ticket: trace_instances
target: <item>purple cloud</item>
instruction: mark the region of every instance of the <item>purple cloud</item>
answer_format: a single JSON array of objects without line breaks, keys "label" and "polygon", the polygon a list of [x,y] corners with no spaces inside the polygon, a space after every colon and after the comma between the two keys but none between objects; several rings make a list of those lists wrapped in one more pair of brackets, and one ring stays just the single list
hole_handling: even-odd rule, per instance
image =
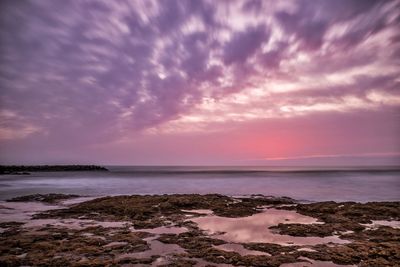
[{"label": "purple cloud", "polygon": [[246,28],[244,32],[234,33],[232,40],[225,45],[224,50],[223,59],[224,63],[229,65],[236,62],[244,63],[249,56],[253,55],[263,42],[268,42],[268,31],[264,25],[258,25],[260,26]]}]

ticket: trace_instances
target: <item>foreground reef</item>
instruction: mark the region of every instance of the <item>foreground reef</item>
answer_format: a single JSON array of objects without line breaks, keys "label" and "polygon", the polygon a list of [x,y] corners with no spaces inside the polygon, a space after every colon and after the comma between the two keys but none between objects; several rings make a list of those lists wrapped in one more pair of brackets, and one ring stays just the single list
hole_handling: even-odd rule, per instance
[{"label": "foreground reef", "polygon": [[[317,261],[332,262],[336,264],[362,266],[400,266],[400,229],[390,226],[391,222],[400,221],[400,202],[375,202],[365,203],[345,202],[341,203],[327,202],[300,204],[292,199],[258,196],[236,198],[214,194],[204,195],[188,194],[186,195],[157,195],[104,197],[35,214],[30,222],[43,222],[35,227],[25,227],[24,222],[4,221],[0,224],[0,266],[157,266],[217,266],[224,264],[235,266],[270,266],[277,267],[286,263]],[[346,242],[339,244],[332,243],[303,246],[272,243],[249,242],[237,244],[246,249],[260,254],[243,254],[236,251],[228,251],[218,247],[229,242],[217,235],[208,233],[201,228],[191,219],[209,215],[198,211],[212,211],[213,216],[232,218],[240,218],[257,214],[270,208],[291,211],[318,219],[318,223],[304,224],[286,222],[275,225],[266,230],[274,231],[278,235],[282,234],[291,236],[316,237],[338,236]],[[13,199],[10,201],[37,201],[56,204],[75,196],[54,194],[27,196]],[[375,224],[380,221],[385,221],[388,225]],[[164,250],[157,249],[162,246]]]}]

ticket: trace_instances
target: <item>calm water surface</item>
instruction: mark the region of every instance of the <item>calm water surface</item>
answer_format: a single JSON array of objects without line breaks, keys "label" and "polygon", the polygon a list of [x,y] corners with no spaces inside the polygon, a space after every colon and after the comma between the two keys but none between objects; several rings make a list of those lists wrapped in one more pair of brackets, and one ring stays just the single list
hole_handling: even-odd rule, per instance
[{"label": "calm water surface", "polygon": [[69,193],[93,196],[129,194],[139,194],[206,193],[217,193],[236,196],[241,195],[260,194],[276,196],[286,196],[305,201],[324,201],[328,200],[343,201],[389,201],[400,200],[400,168],[377,167],[373,168],[335,168],[331,168],[247,167],[154,167],[110,166],[108,172],[40,172],[29,175],[0,175],[0,200],[33,193]]}]

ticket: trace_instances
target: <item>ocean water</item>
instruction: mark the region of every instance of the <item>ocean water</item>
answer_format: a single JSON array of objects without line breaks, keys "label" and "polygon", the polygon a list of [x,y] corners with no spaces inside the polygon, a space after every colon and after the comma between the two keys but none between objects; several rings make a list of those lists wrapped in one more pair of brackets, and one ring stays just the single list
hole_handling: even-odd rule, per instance
[{"label": "ocean water", "polygon": [[216,193],[235,196],[258,194],[274,196],[286,196],[302,201],[357,201],[361,202],[374,201],[400,201],[400,168],[388,167],[361,168],[357,167],[252,167],[176,167],[150,166],[143,167],[133,166],[108,166],[109,172],[39,172],[28,175],[0,175],[0,200],[4,200],[12,197],[36,193],[66,193],[90,196],[97,196],[131,194],[154,194],[197,193],[201,194]]}]

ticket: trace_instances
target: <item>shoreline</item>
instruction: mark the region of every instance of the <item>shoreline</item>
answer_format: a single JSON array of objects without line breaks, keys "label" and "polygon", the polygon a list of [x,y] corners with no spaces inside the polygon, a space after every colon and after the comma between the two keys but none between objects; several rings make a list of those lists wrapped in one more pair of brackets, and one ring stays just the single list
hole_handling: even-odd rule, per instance
[{"label": "shoreline", "polygon": [[[55,193],[101,196],[108,195],[141,194],[202,194],[215,193],[232,196],[239,196],[257,194],[280,196],[287,196],[297,200],[306,201],[324,201],[328,200],[365,202],[372,201],[393,201],[400,200],[398,192],[399,186],[399,173],[361,174],[350,173],[344,174],[329,174],[316,177],[312,175],[279,173],[273,174],[261,174],[215,175],[183,174],[179,175],[156,175],[146,176],[134,175],[130,167],[125,172],[109,168],[111,171],[61,172],[34,172],[30,175],[0,175],[0,199],[3,200],[17,196],[38,193]],[[375,189],[379,186],[379,190]]]},{"label": "shoreline", "polygon": [[74,198],[85,198],[98,199],[107,197],[136,196],[163,196],[186,195],[220,195],[235,199],[236,198],[255,198],[259,197],[266,198],[277,199],[281,198],[285,199],[289,199],[298,204],[306,204],[321,203],[330,202],[341,203],[348,202],[361,204],[374,203],[385,203],[389,202],[396,203],[400,203],[400,198],[393,199],[373,200],[355,200],[339,199],[329,200],[331,199],[321,200],[299,199],[295,199],[291,197],[274,195],[252,194],[225,194],[216,192],[208,193],[177,193],[173,192],[169,193],[142,193],[126,194],[122,193],[108,194],[89,194],[79,195],[81,194],[66,193],[61,191],[54,193],[46,193],[23,194],[13,195],[7,198],[0,199],[0,202],[9,202],[13,199],[22,199],[16,202],[22,202],[37,201],[41,202],[42,201],[33,199],[36,197],[40,199],[44,196],[50,197],[53,195],[58,196],[56,195],[63,196],[59,199],[55,199],[55,203],[56,202],[63,199]]},{"label": "shoreline", "polygon": [[0,210],[4,213],[16,211],[16,207],[36,205],[37,211],[32,211],[21,221],[4,221],[5,215],[0,224],[0,262],[1,266],[37,265],[58,266],[96,266],[140,264],[156,266],[291,266],[301,262],[306,266],[330,265],[325,266],[393,266],[400,261],[400,202],[373,202],[367,203],[345,202],[327,202],[301,203],[289,198],[278,198],[255,195],[251,197],[231,197],[217,194],[201,195],[196,194],[111,196],[92,199],[72,195],[50,194],[26,196],[2,203]]}]

